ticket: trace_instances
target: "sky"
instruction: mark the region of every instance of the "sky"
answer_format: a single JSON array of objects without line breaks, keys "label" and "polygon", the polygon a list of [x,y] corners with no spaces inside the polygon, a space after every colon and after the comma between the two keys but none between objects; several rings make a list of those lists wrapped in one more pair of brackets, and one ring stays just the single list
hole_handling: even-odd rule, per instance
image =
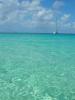
[{"label": "sky", "polygon": [[0,32],[21,32],[42,33],[51,33],[56,31],[56,18],[57,20],[57,28],[59,33],[75,33],[75,0],[0,0]]}]

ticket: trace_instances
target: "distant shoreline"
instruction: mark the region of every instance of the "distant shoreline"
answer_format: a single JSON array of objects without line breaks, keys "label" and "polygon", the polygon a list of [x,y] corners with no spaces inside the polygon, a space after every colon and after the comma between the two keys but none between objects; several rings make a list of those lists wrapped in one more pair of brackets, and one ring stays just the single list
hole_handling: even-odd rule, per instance
[{"label": "distant shoreline", "polygon": [[23,33],[19,32],[0,32],[0,34],[35,34],[35,35],[39,34],[44,35],[44,34],[53,35],[75,35],[75,33],[60,33],[56,34],[50,33],[36,33],[32,32],[34,33],[26,32],[21,32]]}]

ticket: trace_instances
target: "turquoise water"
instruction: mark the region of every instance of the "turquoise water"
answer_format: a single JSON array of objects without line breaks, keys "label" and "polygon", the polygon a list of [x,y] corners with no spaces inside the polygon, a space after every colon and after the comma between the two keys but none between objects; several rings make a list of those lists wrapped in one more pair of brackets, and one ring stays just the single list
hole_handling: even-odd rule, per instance
[{"label": "turquoise water", "polygon": [[75,35],[58,35],[40,34],[37,35],[33,34],[10,34],[0,34],[0,100],[75,100]]}]

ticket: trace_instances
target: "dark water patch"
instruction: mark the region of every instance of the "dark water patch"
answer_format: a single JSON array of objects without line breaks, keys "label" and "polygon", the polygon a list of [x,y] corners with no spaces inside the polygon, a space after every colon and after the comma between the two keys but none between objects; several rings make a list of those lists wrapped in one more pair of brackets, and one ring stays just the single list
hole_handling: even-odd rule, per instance
[{"label": "dark water patch", "polygon": [[43,94],[48,94],[49,96],[56,97],[61,94],[61,93],[60,89],[54,86],[53,87],[49,87],[44,90]]},{"label": "dark water patch", "polygon": [[7,74],[8,72],[5,68],[1,67],[0,68],[0,74]]},{"label": "dark water patch", "polygon": [[58,100],[67,100],[67,97],[62,93],[58,96]]}]

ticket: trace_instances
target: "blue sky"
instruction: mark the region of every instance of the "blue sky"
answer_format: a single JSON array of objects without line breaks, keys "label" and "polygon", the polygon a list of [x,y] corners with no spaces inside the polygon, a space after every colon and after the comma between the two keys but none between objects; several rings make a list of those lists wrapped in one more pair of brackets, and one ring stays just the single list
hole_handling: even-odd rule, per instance
[{"label": "blue sky", "polygon": [[75,0],[0,0],[0,32],[24,32],[45,33],[54,32],[56,28],[55,29],[56,22],[55,24],[56,17],[57,15],[58,22],[57,20],[58,24],[58,32],[61,33],[75,33]]}]

